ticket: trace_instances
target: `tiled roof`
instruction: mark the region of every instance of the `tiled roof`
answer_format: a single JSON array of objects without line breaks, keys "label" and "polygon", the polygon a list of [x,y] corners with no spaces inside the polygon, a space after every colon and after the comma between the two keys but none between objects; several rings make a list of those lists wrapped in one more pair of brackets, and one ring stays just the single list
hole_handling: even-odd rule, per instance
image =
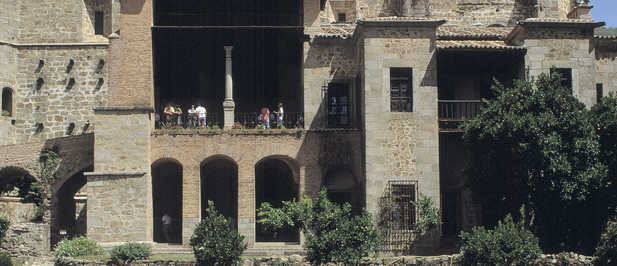
[{"label": "tiled roof", "polygon": [[460,26],[442,26],[438,28],[437,33],[438,39],[443,40],[502,40],[512,31],[514,27],[497,27],[475,26],[462,27]]},{"label": "tiled roof", "polygon": [[606,40],[617,40],[617,36],[613,35],[595,35],[594,37],[595,39]]},{"label": "tiled roof", "polygon": [[385,17],[375,17],[365,18],[360,21],[406,21],[417,22],[415,21],[422,22],[437,22],[441,21],[443,20],[434,18],[426,17],[404,17],[392,16],[389,16]]},{"label": "tiled roof", "polygon": [[566,25],[572,26],[587,27],[591,26],[592,27],[598,27],[606,24],[603,22],[596,22],[592,20],[586,19],[566,19],[544,18],[527,18],[529,19],[522,20],[517,23],[520,25],[534,25],[551,26],[556,26],[560,27]]},{"label": "tiled roof", "polygon": [[440,50],[500,50],[523,51],[527,48],[520,46],[511,46],[507,45],[504,41],[470,40],[437,40],[437,48]]},{"label": "tiled roof", "polygon": [[321,26],[319,32],[315,33],[315,37],[326,38],[340,38],[344,39],[349,38],[352,36],[356,26],[355,24],[327,24]]}]

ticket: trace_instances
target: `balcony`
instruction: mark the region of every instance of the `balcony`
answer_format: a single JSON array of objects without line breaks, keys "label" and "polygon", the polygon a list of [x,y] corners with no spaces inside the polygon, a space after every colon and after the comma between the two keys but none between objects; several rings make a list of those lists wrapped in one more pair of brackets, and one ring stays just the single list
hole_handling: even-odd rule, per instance
[{"label": "balcony", "polygon": [[460,131],[459,127],[460,123],[468,120],[473,119],[478,116],[482,102],[481,100],[438,100],[438,112],[439,126],[441,131]]}]

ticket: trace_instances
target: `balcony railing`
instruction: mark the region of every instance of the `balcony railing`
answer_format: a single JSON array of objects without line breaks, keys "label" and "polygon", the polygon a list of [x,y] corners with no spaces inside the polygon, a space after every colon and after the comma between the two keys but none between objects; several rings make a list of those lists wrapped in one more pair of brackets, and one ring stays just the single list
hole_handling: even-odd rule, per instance
[{"label": "balcony railing", "polygon": [[440,121],[448,121],[457,122],[469,120],[475,118],[480,113],[480,109],[482,102],[481,100],[438,100],[438,113]]},{"label": "balcony railing", "polygon": [[[178,115],[172,115],[170,121],[166,121],[164,113],[156,113],[155,124],[155,128],[158,129],[184,128],[194,128],[198,127],[198,121],[196,118],[192,119],[189,117],[188,113],[184,113],[180,116],[180,120],[178,120]],[[211,127],[216,125],[220,128],[223,126],[221,114],[216,112],[206,112],[206,126]]]},{"label": "balcony railing", "polygon": [[[235,112],[235,122],[245,128],[254,128],[258,125],[265,125],[264,121],[260,118],[261,114],[257,112],[250,112],[246,113],[240,112]],[[304,114],[301,112],[286,112],[283,117],[283,121],[282,124],[287,128],[304,128]],[[276,113],[270,117],[270,127],[275,128],[279,127]]]}]

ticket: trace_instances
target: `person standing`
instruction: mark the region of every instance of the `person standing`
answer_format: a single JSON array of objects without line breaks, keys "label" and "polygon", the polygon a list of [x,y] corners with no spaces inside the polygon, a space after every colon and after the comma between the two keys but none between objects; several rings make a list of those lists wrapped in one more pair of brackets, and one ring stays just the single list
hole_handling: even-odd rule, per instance
[{"label": "person standing", "polygon": [[183,112],[181,108],[180,109],[180,105],[176,105],[175,112],[175,113],[177,116],[177,125],[182,126],[183,126],[183,123],[182,118]]},{"label": "person standing", "polygon": [[195,107],[195,105],[191,105],[191,107],[188,111],[189,127],[193,128],[196,127],[196,126],[198,119],[196,115],[197,115]]},{"label": "person standing", "polygon": [[273,112],[277,115],[277,125],[280,129],[281,126],[283,126],[284,112],[284,110],[283,105],[284,104],[280,103],[278,105],[278,111]]},{"label": "person standing", "polygon": [[171,241],[171,235],[172,219],[166,212],[162,217],[161,219],[162,227],[166,243],[170,243]]},{"label": "person standing", "polygon": [[206,127],[207,125],[206,116],[207,118],[207,110],[200,104],[199,103],[197,109],[196,107],[196,111],[198,118],[198,123],[200,127]]},{"label": "person standing", "polygon": [[170,126],[172,124],[173,118],[175,111],[171,104],[169,102],[164,109],[165,124],[166,122],[167,126]]},{"label": "person standing", "polygon": [[266,129],[270,129],[270,111],[268,107],[263,107],[261,111],[262,115],[262,120]]}]

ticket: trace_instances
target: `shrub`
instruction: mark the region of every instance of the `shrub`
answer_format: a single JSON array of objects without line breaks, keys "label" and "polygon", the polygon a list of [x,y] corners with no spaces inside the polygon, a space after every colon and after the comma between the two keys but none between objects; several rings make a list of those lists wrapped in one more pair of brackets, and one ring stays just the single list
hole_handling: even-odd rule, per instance
[{"label": "shrub", "polygon": [[240,262],[240,257],[247,247],[244,242],[244,237],[231,228],[225,217],[217,212],[212,201],[208,201],[208,207],[204,218],[196,227],[190,240],[190,245],[192,246],[195,257],[200,265],[228,265]]},{"label": "shrub", "polygon": [[110,252],[110,256],[112,261],[119,264],[126,264],[136,260],[141,260],[146,259],[150,257],[152,253],[151,249],[149,246],[142,243],[130,243],[130,242],[121,245],[113,247]]},{"label": "shrub", "polygon": [[54,252],[56,259],[63,257],[69,257],[92,256],[101,255],[105,254],[105,250],[94,241],[88,239],[85,237],[78,237],[73,239],[66,239],[59,242]]},{"label": "shrub", "polygon": [[296,226],[302,229],[306,237],[305,246],[307,250],[307,259],[314,264],[318,264],[330,262],[345,263],[349,264],[358,262],[362,258],[377,250],[379,243],[379,237],[373,225],[371,216],[366,213],[356,216],[352,215],[351,206],[347,203],[341,206],[328,200],[326,190],[324,189],[319,192],[316,202],[305,196],[300,202],[292,201],[283,202],[283,208],[273,208],[269,203],[264,203],[258,210],[258,222],[264,225],[268,230],[273,231]]},{"label": "shrub", "polygon": [[471,233],[465,232],[460,232],[460,237],[462,241],[461,250],[463,254],[463,261],[465,265],[511,265],[515,263],[519,265],[528,265],[541,255],[538,238],[523,226],[524,217],[517,223],[513,221],[512,216],[508,214],[503,221],[499,221],[496,227],[492,230],[487,230],[482,227],[477,227],[473,228]]},{"label": "shrub", "polygon": [[598,257],[597,258],[596,265],[613,265],[617,264],[617,222],[612,221],[607,224],[606,230],[602,234],[600,242],[597,247],[594,256]]},{"label": "shrub", "polygon": [[10,221],[7,216],[1,215],[0,216],[0,243],[4,237],[5,237],[10,225]]},{"label": "shrub", "polygon": [[418,211],[419,217],[417,221],[417,231],[421,233],[425,233],[433,229],[437,226],[441,224],[441,220],[439,210],[431,198],[421,194],[420,198],[417,202],[411,201],[411,205],[412,203]]},{"label": "shrub", "polygon": [[13,261],[9,254],[5,252],[0,252],[0,266],[10,266],[14,265]]}]

